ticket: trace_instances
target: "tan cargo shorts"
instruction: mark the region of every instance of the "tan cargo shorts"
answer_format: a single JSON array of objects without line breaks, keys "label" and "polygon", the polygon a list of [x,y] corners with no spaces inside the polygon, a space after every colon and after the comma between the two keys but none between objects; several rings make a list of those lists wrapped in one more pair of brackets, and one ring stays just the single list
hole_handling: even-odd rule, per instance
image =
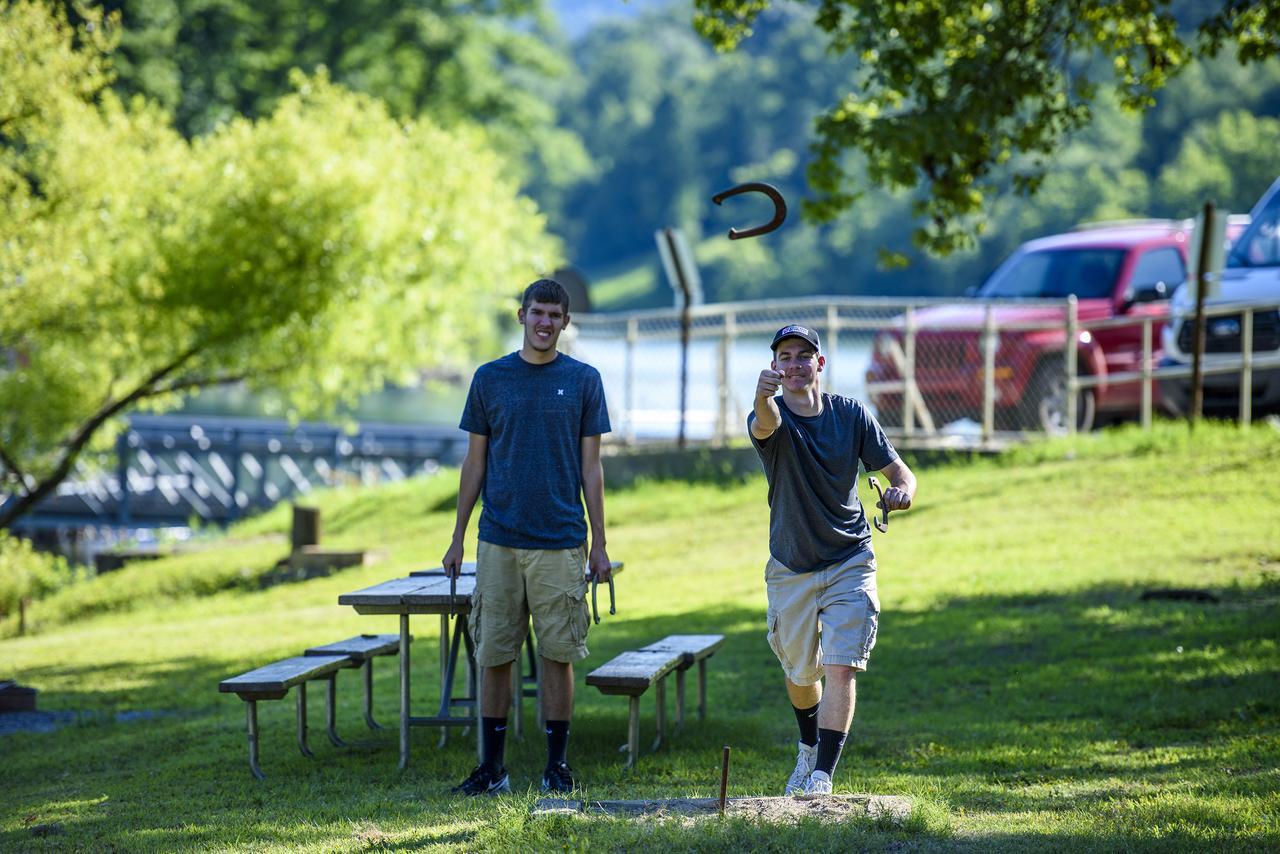
[{"label": "tan cargo shorts", "polygon": [[585,576],[586,546],[561,550],[515,549],[480,541],[477,550],[476,584],[468,624],[476,649],[477,664],[482,667],[495,667],[514,661],[526,636],[531,615],[540,655],[552,661],[570,663],[587,658],[586,639],[590,617],[586,600],[587,582]]},{"label": "tan cargo shorts", "polygon": [[768,642],[790,681],[798,686],[813,685],[823,676],[822,665],[846,665],[864,671],[876,639],[880,606],[876,583],[876,566],[872,552],[862,551],[842,563],[815,572],[797,573],[771,557],[766,566]]}]

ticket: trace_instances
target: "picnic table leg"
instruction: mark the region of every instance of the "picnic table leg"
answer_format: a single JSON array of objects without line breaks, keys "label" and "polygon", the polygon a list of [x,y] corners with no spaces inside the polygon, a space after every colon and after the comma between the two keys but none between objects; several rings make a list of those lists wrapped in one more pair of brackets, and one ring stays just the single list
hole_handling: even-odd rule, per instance
[{"label": "picnic table leg", "polygon": [[676,729],[677,732],[682,731],[684,724],[685,692],[685,670],[681,669],[676,672],[677,690]]},{"label": "picnic table leg", "polygon": [[470,637],[469,622],[465,628],[465,636],[463,640],[465,646],[466,656],[465,664],[466,668],[468,690],[474,688],[476,683],[476,678],[474,654],[475,650]]},{"label": "picnic table leg", "polygon": [[629,696],[629,716],[627,750],[628,755],[625,768],[634,770],[639,748],[639,696]]},{"label": "picnic table leg", "polygon": [[[480,672],[475,659],[475,648],[470,635],[468,623],[461,620],[455,628],[454,643],[455,648],[453,668],[456,672],[457,649],[461,649],[465,652],[468,678],[467,683],[469,694],[459,698],[463,705],[470,700],[472,707],[474,725],[477,731],[477,740],[481,734],[480,715],[481,711],[480,680]],[[467,734],[473,724],[469,724],[463,727],[463,735]]]},{"label": "picnic table leg", "polygon": [[296,703],[297,715],[297,740],[301,753],[307,757],[315,757],[307,743],[307,684],[304,680],[297,687]]},{"label": "picnic table leg", "polygon": [[657,733],[651,749],[656,752],[663,743],[665,732],[665,678],[659,678],[655,685],[656,711],[656,725]]},{"label": "picnic table leg", "polygon": [[[450,691],[451,681],[448,676],[450,656],[449,614],[440,614],[440,672],[441,676],[440,699],[441,698],[439,716],[447,716],[449,712]],[[438,745],[439,749],[446,746],[449,726],[442,726]]]},{"label": "picnic table leg", "polygon": [[524,686],[531,683],[533,687],[531,695],[526,692],[526,696],[531,696],[538,699],[538,715],[539,729],[546,729],[541,719],[540,696],[539,692],[540,684],[540,676],[536,646],[536,640],[531,629],[525,640],[526,658],[528,672],[523,681],[522,690],[525,690]]},{"label": "picnic table leg", "polygon": [[372,715],[372,669],[373,658],[369,657],[365,661],[362,667],[364,688],[364,717],[368,728],[376,730],[384,728],[376,722]]},{"label": "picnic table leg", "polygon": [[[475,658],[476,649],[469,631],[469,624],[465,622],[460,622],[455,631],[455,646],[459,644],[459,639],[465,651],[466,660],[469,696],[473,703],[474,718],[477,730],[481,729],[480,720],[480,671]],[[467,733],[469,727],[463,727],[463,735]],[[477,738],[481,737],[477,731]]]},{"label": "picnic table leg", "polygon": [[399,619],[400,635],[399,655],[400,665],[400,757],[398,767],[401,771],[407,769],[409,762],[410,692],[409,622],[409,614],[401,614]]},{"label": "picnic table leg", "polygon": [[699,692],[698,715],[700,721],[705,720],[707,704],[706,697],[706,665],[707,659],[705,658],[698,662],[698,684]]},{"label": "picnic table leg", "polygon": [[518,647],[512,670],[512,703],[513,727],[515,738],[519,740],[523,740],[523,681],[522,650]]},{"label": "picnic table leg", "polygon": [[530,669],[533,674],[535,683],[535,693],[537,709],[537,724],[539,730],[546,731],[546,722],[543,704],[543,684],[541,680],[542,670],[538,656],[534,647],[535,642],[531,641],[530,652]]},{"label": "picnic table leg", "polygon": [[345,743],[338,735],[336,731],[336,672],[327,676],[326,703],[326,716],[327,734],[332,744],[337,747],[346,747]]},{"label": "picnic table leg", "polygon": [[266,776],[259,767],[258,729],[257,725],[256,700],[246,700],[246,711],[249,753],[249,764],[252,774],[259,780],[265,780]]},{"label": "picnic table leg", "polygon": [[[453,714],[454,705],[466,705],[475,702],[472,695],[454,697],[454,687],[457,679],[459,655],[464,651],[467,657],[468,675],[469,685],[473,685],[472,664],[473,652],[465,622],[460,618],[455,621],[447,660],[442,662],[444,669],[441,676],[441,699],[437,717],[442,719],[459,720]],[[440,746],[444,747],[448,725],[442,723],[442,732]],[[468,723],[463,728],[465,733],[470,727],[471,716],[469,714],[459,718]]]}]

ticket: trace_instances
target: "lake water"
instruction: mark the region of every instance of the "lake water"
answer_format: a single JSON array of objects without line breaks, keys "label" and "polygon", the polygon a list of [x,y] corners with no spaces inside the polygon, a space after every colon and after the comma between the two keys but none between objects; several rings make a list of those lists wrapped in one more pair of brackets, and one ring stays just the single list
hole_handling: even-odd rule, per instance
[{"label": "lake water", "polygon": [[[594,366],[601,372],[615,434],[649,440],[677,438],[679,427],[681,349],[678,340],[662,339],[637,342],[634,351],[634,387],[629,401],[626,386],[626,340],[580,336],[571,344],[572,355]],[[686,436],[703,440],[715,436],[721,405],[718,377],[720,370],[720,342],[713,339],[694,339],[689,344]],[[761,370],[769,367],[771,359],[768,337],[742,337],[730,345],[728,372],[728,424],[730,435],[745,435],[745,421]],[[838,351],[830,355],[822,376],[824,390],[862,399],[870,353],[869,340],[842,339]]]},{"label": "lake water", "polygon": [[[615,437],[648,440],[676,439],[679,429],[681,344],[674,338],[638,340],[634,352],[634,387],[629,401],[626,386],[626,344],[623,338],[579,335],[561,340],[572,355],[594,366],[601,372]],[[436,384],[417,388],[390,388],[364,397],[352,414],[358,420],[376,422],[411,422],[457,426],[468,389],[465,381],[459,385]],[[691,439],[710,439],[716,434],[720,403],[718,384],[720,342],[717,338],[692,339],[689,350],[686,434]],[[767,336],[742,336],[730,346],[728,418],[729,435],[745,435],[745,421],[760,371],[769,366],[771,355]],[[860,398],[864,397],[864,379],[870,356],[870,339],[845,334],[823,372],[823,390]],[[185,408],[189,414],[264,416],[261,400],[239,388],[207,391]],[[507,353],[521,346],[518,334],[506,341]]]}]

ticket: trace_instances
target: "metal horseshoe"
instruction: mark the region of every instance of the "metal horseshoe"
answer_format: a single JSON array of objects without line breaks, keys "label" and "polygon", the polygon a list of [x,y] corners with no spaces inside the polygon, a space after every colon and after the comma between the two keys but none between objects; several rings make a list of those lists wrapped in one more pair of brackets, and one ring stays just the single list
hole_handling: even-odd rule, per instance
[{"label": "metal horseshoe", "polygon": [[869,477],[869,484],[875,491],[879,498],[877,505],[882,511],[882,519],[873,514],[872,519],[877,529],[883,533],[887,533],[887,527],[889,510],[884,503],[884,494],[878,482],[875,477]]},{"label": "metal horseshoe", "polygon": [[[601,622],[598,609],[596,592],[598,583],[598,578],[592,574],[591,582],[592,614],[595,625]],[[616,615],[614,582],[611,574],[608,581],[610,604],[609,611],[610,615]]]},{"label": "metal horseshoe", "polygon": [[729,239],[734,240],[766,234],[775,230],[784,223],[787,213],[787,205],[782,195],[778,189],[769,184],[760,182],[748,182],[718,193],[711,198],[714,203],[720,205],[726,198],[750,192],[758,192],[768,196],[774,205],[774,217],[767,223],[760,226],[744,229],[730,228],[728,232]]}]

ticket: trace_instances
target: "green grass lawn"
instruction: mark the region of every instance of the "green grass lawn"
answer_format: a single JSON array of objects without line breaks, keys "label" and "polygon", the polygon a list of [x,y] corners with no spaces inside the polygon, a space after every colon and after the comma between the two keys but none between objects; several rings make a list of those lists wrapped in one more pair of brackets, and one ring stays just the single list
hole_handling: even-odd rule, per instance
[{"label": "green grass lawn", "polygon": [[[450,532],[455,474],[377,489],[321,495],[326,544],[385,548],[382,564],[262,590],[259,580],[285,550],[287,507],[244,524],[203,552],[133,567],[69,589],[32,607],[35,634],[0,640],[0,675],[39,688],[41,709],[78,711],[77,721],[53,732],[0,735],[0,850],[361,849],[981,850],[1276,850],[1280,843],[1280,430],[1263,424],[1246,433],[1212,424],[1189,438],[1184,427],[1165,424],[1149,435],[1130,430],[1023,448],[1005,457],[921,468],[917,509],[893,517],[888,535],[877,535],[883,616],[870,671],[860,678],[857,713],[835,790],[913,796],[917,811],[903,828],[864,823],[763,825],[744,820],[694,822],[529,816],[545,748],[528,703],[525,740],[507,746],[515,796],[461,802],[446,793],[474,765],[474,740],[457,733],[439,750],[436,730],[414,729],[412,766],[397,772],[397,731],[364,729],[355,673],[339,675],[339,731],[353,746],[335,750],[323,736],[323,691],[311,688],[312,761],[294,747],[292,699],[258,704],[265,783],[248,774],[242,702],[215,689],[222,677],[358,632],[395,632],[395,617],[362,617],[336,604],[337,595],[438,562]],[[570,759],[590,798],[714,796],[723,744],[734,748],[730,796],[778,794],[794,760],[795,726],[763,627],[767,515],[763,479],[742,483],[649,482],[608,495],[610,555],[628,565],[618,584],[619,613],[591,631],[591,656],[580,669]],[[584,687],[589,667],[671,632],[721,632],[728,640],[709,666],[710,713],[626,774],[617,747],[625,739],[626,701]],[[415,679],[423,702],[436,676],[435,617],[415,621]],[[384,658],[376,664],[376,716],[388,726],[397,718],[396,668]],[[1221,598],[1218,604],[1140,599],[1150,587],[1203,587]],[[653,736],[653,700],[642,700],[642,743]],[[52,823],[62,832],[38,837],[30,828]]]}]

